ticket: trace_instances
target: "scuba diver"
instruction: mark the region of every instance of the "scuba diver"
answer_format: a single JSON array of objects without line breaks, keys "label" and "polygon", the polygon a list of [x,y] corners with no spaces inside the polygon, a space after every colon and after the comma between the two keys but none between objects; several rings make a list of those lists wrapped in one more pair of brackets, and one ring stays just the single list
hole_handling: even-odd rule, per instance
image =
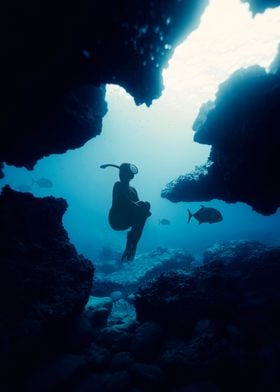
[{"label": "scuba diver", "polygon": [[127,234],[127,240],[125,249],[122,256],[122,260],[133,261],[136,251],[137,245],[141,237],[146,220],[151,215],[149,202],[144,202],[139,200],[136,189],[129,185],[130,180],[134,178],[134,175],[138,173],[138,169],[135,165],[128,163],[123,163],[119,166],[112,164],[105,164],[100,166],[99,168],[114,167],[119,169],[119,175],[120,181],[115,182],[113,189],[112,206],[109,212],[109,222],[112,228],[117,231],[131,229]]}]

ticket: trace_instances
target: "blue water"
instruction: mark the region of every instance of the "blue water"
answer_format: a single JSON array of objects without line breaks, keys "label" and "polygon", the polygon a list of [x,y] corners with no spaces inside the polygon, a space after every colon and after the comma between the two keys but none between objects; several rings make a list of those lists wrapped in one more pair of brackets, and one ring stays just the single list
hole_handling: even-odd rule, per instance
[{"label": "blue water", "polygon": [[[148,251],[158,246],[186,248],[196,255],[200,255],[206,248],[218,240],[249,239],[259,240],[275,245],[279,244],[279,234],[280,212],[268,217],[263,216],[252,211],[251,207],[244,204],[227,204],[221,201],[215,200],[204,204],[219,209],[224,217],[223,222],[212,225],[206,224],[200,225],[193,219],[187,225],[187,208],[194,212],[200,207],[200,203],[180,203],[174,204],[160,197],[161,190],[171,180],[194,169],[195,166],[205,162],[209,153],[209,146],[203,146],[193,142],[192,125],[201,104],[208,99],[212,99],[219,83],[228,77],[224,68],[219,68],[219,59],[212,55],[213,64],[204,64],[206,58],[210,61],[211,56],[206,54],[204,41],[202,59],[198,58],[199,72],[196,78],[192,77],[183,91],[181,84],[175,77],[166,79],[166,88],[161,98],[153,103],[150,108],[135,105],[133,99],[120,88],[113,86],[107,88],[108,113],[105,118],[101,135],[90,141],[82,148],[59,155],[53,155],[38,162],[33,171],[5,166],[5,179],[0,181],[0,186],[8,183],[14,188],[21,184],[30,184],[32,179],[49,178],[55,186],[49,189],[40,188],[35,184],[32,189],[32,193],[39,197],[50,195],[66,198],[69,206],[63,221],[70,238],[80,253],[94,260],[103,246],[109,246],[115,250],[122,251],[125,244],[125,232],[114,232],[109,226],[107,217],[111,202],[111,195],[114,182],[118,180],[118,172],[115,168],[99,169],[102,163],[114,163],[131,162],[138,166],[139,172],[130,184],[137,189],[140,199],[150,201],[152,214],[148,220],[141,240],[138,247],[138,252]],[[234,64],[229,64],[227,73],[242,66],[234,59]],[[159,219],[166,218],[172,222],[169,226],[159,225]],[[194,58],[189,47],[189,58],[192,63]],[[259,61],[251,55],[250,60],[252,64]],[[270,50],[275,51],[279,40],[275,39],[275,47]],[[190,44],[195,38],[195,32],[189,39]],[[174,72],[178,74],[178,67],[174,66]],[[206,90],[210,85],[213,90]],[[196,70],[195,64],[191,70]]]},{"label": "blue water", "polygon": [[[50,195],[66,198],[69,206],[64,218],[64,225],[68,232],[71,240],[82,254],[94,259],[104,245],[109,246],[116,250],[121,251],[125,244],[125,232],[113,232],[108,223],[107,217],[111,201],[112,186],[118,178],[118,170],[113,168],[99,169],[101,163],[120,163],[124,161],[135,163],[139,167],[139,172],[131,183],[137,189],[140,199],[150,201],[152,205],[152,215],[148,220],[138,248],[139,252],[150,250],[157,246],[176,247],[183,247],[198,255],[207,247],[219,240],[244,239],[257,239],[276,244],[279,240],[278,231],[280,219],[280,213],[265,217],[252,211],[250,207],[244,204],[229,204],[215,200],[205,204],[219,209],[224,217],[224,221],[214,225],[200,225],[193,219],[187,225],[187,208],[194,212],[200,207],[200,203],[180,203],[174,204],[160,197],[161,190],[167,182],[191,169],[197,164],[204,162],[208,155],[209,147],[199,145],[192,142],[192,134],[186,133],[179,117],[173,118],[167,106],[163,111],[159,100],[151,109],[135,106],[132,99],[114,88],[107,96],[109,112],[105,119],[103,132],[100,136],[87,143],[83,148],[60,155],[54,155],[39,161],[33,171],[11,167],[5,167],[6,178],[0,183],[9,183],[13,187],[23,183],[31,183],[32,179],[44,177],[51,179],[55,187],[48,189],[40,188],[34,184],[32,193],[39,197]],[[172,222],[169,226],[159,225],[159,219],[166,218]],[[186,127],[192,125],[185,123]]]}]

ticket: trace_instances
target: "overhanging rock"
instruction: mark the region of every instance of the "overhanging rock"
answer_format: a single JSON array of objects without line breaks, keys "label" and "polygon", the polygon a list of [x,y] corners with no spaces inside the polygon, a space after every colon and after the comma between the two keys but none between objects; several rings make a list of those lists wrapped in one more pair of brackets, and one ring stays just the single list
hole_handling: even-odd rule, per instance
[{"label": "overhanging rock", "polygon": [[225,82],[221,84],[214,103],[203,105],[193,127],[195,132],[194,140],[202,144],[212,145],[208,164],[187,175],[183,176],[172,182],[162,191],[162,196],[172,201],[205,201],[213,199],[221,199],[227,202],[244,202],[252,206],[254,210],[266,215],[274,213],[280,205],[280,198],[279,175],[280,165],[279,161],[280,139],[279,129],[280,125],[279,113],[280,101],[280,74],[268,74],[259,65],[246,69],[242,69],[236,72]]}]

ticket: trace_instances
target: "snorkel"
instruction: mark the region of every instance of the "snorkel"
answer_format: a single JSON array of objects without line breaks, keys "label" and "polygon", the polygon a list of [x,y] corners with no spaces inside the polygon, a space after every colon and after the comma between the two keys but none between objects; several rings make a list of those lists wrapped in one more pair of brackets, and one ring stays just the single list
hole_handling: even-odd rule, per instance
[{"label": "snorkel", "polygon": [[138,169],[136,165],[128,163],[123,163],[119,166],[114,164],[104,164],[100,166],[100,168],[104,169],[108,167],[114,167],[119,169],[121,173],[122,172],[128,172],[133,176],[138,173]]},{"label": "snorkel", "polygon": [[100,168],[104,169],[105,168],[110,167],[114,167],[119,169],[120,167],[120,166],[113,164],[102,164],[104,165],[100,165]]}]

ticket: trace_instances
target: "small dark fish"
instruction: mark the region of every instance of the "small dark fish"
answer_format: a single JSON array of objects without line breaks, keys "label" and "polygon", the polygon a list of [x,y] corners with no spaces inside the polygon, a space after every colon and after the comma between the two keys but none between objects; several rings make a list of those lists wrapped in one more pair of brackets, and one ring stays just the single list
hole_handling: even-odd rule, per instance
[{"label": "small dark fish", "polygon": [[32,188],[32,183],[31,185],[27,184],[21,184],[15,187],[16,189],[17,190],[21,192],[31,192]]},{"label": "small dark fish", "polygon": [[33,180],[33,183],[35,183],[41,188],[49,188],[53,187],[53,185],[52,181],[46,178],[41,178],[37,180]]},{"label": "small dark fish", "polygon": [[192,217],[196,218],[199,223],[199,224],[204,223],[215,223],[219,222],[223,220],[223,217],[221,213],[217,209],[209,207],[206,207],[202,205],[200,209],[196,212],[193,215],[188,208],[188,215],[189,213],[188,220],[188,224],[189,222]]},{"label": "small dark fish", "polygon": [[168,219],[162,218],[164,219],[159,220],[159,224],[164,225],[170,225],[170,221]]}]

